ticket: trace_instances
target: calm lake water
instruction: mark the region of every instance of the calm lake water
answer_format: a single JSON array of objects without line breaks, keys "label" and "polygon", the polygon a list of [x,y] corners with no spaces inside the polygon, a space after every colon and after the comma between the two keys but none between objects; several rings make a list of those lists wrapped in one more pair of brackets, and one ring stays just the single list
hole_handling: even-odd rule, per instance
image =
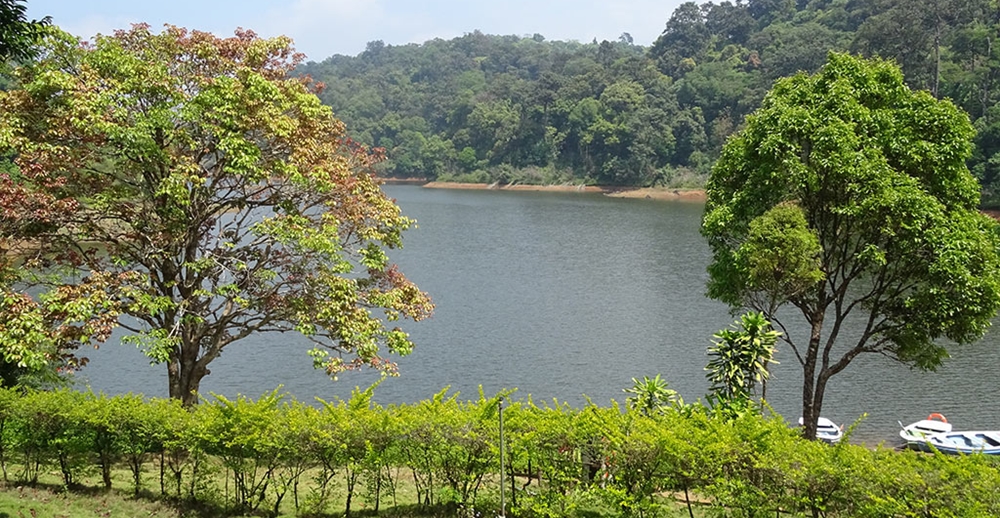
[{"label": "calm lake water", "polygon": [[[419,401],[449,386],[467,400],[477,397],[480,385],[487,394],[516,387],[515,398],[584,404],[587,398],[600,405],[623,400],[632,378],[660,374],[689,402],[702,398],[708,389],[704,368],[712,334],[734,322],[726,306],[704,297],[709,250],[698,231],[703,205],[693,202],[615,199],[593,194],[442,190],[392,184],[385,189],[420,226],[405,235],[404,248],[391,255],[405,273],[432,296],[437,306],[434,317],[419,323],[403,322],[417,346],[413,354],[399,360],[401,376],[389,379],[376,389],[376,400],[384,404]],[[839,423],[850,423],[867,413],[853,441],[894,443],[899,420],[908,423],[940,411],[960,429],[1000,429],[1000,398],[996,398],[1000,360],[1000,331],[994,330],[981,343],[953,349],[953,357],[936,373],[914,371],[876,355],[862,356],[829,383],[822,414]],[[256,397],[277,387],[299,399],[348,397],[352,388],[374,381],[372,374],[348,373],[335,383],[312,369],[305,341],[291,335],[260,335],[229,347],[211,367],[212,373],[202,382],[202,392]],[[140,392],[150,396],[166,396],[165,366],[150,366],[141,352],[125,345],[109,344],[89,354],[92,363],[79,374],[80,386],[110,393]],[[775,410],[793,422],[801,409],[801,373],[793,351],[780,345],[767,397]]]}]

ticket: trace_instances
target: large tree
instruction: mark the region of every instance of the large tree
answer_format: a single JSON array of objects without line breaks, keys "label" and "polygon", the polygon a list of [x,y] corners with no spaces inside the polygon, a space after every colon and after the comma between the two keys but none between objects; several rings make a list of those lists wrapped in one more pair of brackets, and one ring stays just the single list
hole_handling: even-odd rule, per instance
[{"label": "large tree", "polygon": [[261,39],[244,30],[229,38],[167,26],[160,34],[140,24],[82,45],[70,37],[53,38],[44,59],[19,71],[22,88],[0,96],[0,144],[17,153],[17,183],[24,188],[75,204],[59,224],[32,237],[44,240],[56,264],[76,268],[84,282],[107,277],[117,281],[116,296],[100,307],[123,315],[119,323],[154,361],[167,365],[170,396],[192,405],[210,363],[228,346],[256,332],[298,332],[318,343],[311,356],[331,374],[365,365],[393,371],[394,365],[384,357],[384,349],[404,355],[413,347],[406,333],[390,324],[401,317],[422,318],[433,309],[429,299],[391,265],[385,250],[401,245],[401,233],[412,224],[382,191],[371,169],[377,157],[347,140],[342,123],[316,98],[317,84],[288,75],[300,60],[287,38]]},{"label": "large tree", "polygon": [[[21,179],[8,153],[0,156],[0,206],[3,210],[0,220],[0,315],[0,386],[37,385],[62,381],[62,374],[85,363],[87,358],[78,358],[74,353],[82,344],[98,343],[108,338],[116,314],[114,309],[119,301],[109,287],[118,283],[115,278],[97,275],[73,286],[44,287],[61,272],[45,267],[46,275],[29,272],[44,262],[47,248],[44,236],[59,228],[62,222],[78,208],[73,200],[52,192],[31,190]],[[27,20],[24,0],[0,0],[0,82],[0,88],[8,89],[10,65],[34,59],[41,50],[40,43],[50,23],[49,17],[39,20]],[[48,178],[52,184],[59,184],[58,178]],[[35,295],[29,297],[27,288]]]},{"label": "large tree", "polygon": [[962,345],[981,338],[1000,305],[1000,263],[996,222],[978,212],[979,186],[966,167],[973,131],[967,116],[949,102],[906,88],[900,68],[889,62],[831,53],[825,66],[813,76],[801,73],[778,81],[741,132],[727,143],[711,175],[702,230],[713,250],[708,294],[734,307],[758,310],[783,330],[782,338],[797,357],[803,371],[802,412],[807,437],[814,438],[827,383],[862,353],[878,353],[923,369],[935,369],[948,355],[943,338]]},{"label": "large tree", "polygon": [[24,0],[0,0],[0,60],[25,60],[33,58],[38,52],[37,44],[51,21],[50,17],[46,17],[41,20],[28,20],[26,14],[27,7]]}]

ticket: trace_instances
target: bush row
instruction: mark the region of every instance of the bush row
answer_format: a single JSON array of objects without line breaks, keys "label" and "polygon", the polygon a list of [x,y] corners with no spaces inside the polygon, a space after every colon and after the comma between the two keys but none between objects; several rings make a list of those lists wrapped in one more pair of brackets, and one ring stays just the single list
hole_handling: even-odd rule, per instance
[{"label": "bush row", "polygon": [[[412,485],[419,505],[498,511],[500,504],[500,395],[465,402],[444,391],[420,403],[383,407],[371,402],[371,391],[358,392],[349,400],[308,405],[271,393],[257,399],[216,397],[188,410],[175,402],[132,395],[108,396],[66,390],[24,393],[0,390],[0,465],[5,479],[31,484],[42,472],[59,472],[66,486],[78,485],[82,473],[100,474],[106,488],[113,486],[112,468],[131,472],[131,490],[155,492],[193,500],[216,499],[232,511],[271,514],[293,508],[297,514],[327,513],[336,501],[349,513],[360,499],[377,512],[380,505],[397,505],[396,492],[401,479]],[[779,417],[725,414],[697,405],[680,406],[651,417],[616,407],[541,405],[530,400],[503,403],[504,501],[511,516],[570,516],[601,513],[650,517],[668,512],[728,516],[774,516],[785,512],[815,516],[1000,516],[1000,472],[994,459],[982,456],[956,457],[841,444],[835,447],[804,440]]]}]

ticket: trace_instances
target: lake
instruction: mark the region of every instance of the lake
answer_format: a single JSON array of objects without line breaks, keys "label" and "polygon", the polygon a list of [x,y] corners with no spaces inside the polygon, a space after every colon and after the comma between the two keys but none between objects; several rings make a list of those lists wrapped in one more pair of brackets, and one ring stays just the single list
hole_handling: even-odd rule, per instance
[{"label": "lake", "polygon": [[[708,388],[704,368],[712,335],[735,321],[726,306],[704,297],[710,251],[698,231],[703,205],[697,202],[621,199],[595,194],[426,189],[409,185],[389,185],[384,188],[420,226],[406,233],[403,247],[390,255],[419,287],[431,294],[437,306],[434,316],[420,323],[402,322],[417,345],[412,355],[399,359],[400,377],[387,379],[376,389],[375,399],[383,404],[419,401],[449,386],[464,399],[476,399],[480,385],[489,396],[504,388],[517,388],[514,399],[557,400],[580,406],[589,399],[600,406],[624,400],[623,389],[632,386],[631,378],[661,374],[688,402],[703,398]],[[895,442],[898,420],[908,423],[939,411],[960,429],[1000,429],[1000,399],[993,397],[999,377],[992,371],[1000,365],[1000,340],[994,329],[978,344],[952,349],[953,356],[934,374],[915,371],[877,355],[862,355],[829,383],[822,414],[838,423],[849,423],[868,413],[854,435],[854,442]],[[352,389],[377,379],[370,373],[346,373],[335,383],[311,367],[307,342],[290,334],[259,335],[228,347],[202,383],[202,392],[256,397],[277,387],[303,401],[348,397]],[[150,396],[166,396],[165,366],[152,366],[136,348],[112,343],[85,353],[92,361],[79,375],[79,386],[109,393],[140,392]],[[767,395],[773,408],[793,422],[801,409],[801,370],[792,350],[780,343]]]}]

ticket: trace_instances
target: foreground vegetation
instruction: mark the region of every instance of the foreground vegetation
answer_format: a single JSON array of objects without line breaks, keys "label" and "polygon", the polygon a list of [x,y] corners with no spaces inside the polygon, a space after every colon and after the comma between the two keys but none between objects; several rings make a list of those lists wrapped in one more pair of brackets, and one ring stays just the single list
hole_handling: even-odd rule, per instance
[{"label": "foreground vegetation", "polygon": [[[410,515],[490,515],[500,510],[500,395],[465,402],[444,391],[416,404],[382,407],[371,402],[371,390],[356,393],[351,400],[309,406],[271,393],[256,400],[216,397],[190,410],[171,400],[147,400],[135,395],[109,397],[64,390],[51,392],[0,392],[0,463],[8,489],[0,498],[8,510],[46,498],[72,507],[137,506],[145,514],[312,516],[359,513]],[[651,412],[592,406],[576,410],[563,404],[540,405],[528,400],[504,406],[504,503],[511,516],[751,516],[784,513],[806,516],[992,516],[1000,514],[1000,472],[994,459],[978,456],[958,458],[844,444],[834,447],[803,439],[778,416],[763,417],[750,409],[677,404]],[[60,494],[36,493],[37,483],[69,490]],[[79,493],[92,495],[79,504]]]}]

